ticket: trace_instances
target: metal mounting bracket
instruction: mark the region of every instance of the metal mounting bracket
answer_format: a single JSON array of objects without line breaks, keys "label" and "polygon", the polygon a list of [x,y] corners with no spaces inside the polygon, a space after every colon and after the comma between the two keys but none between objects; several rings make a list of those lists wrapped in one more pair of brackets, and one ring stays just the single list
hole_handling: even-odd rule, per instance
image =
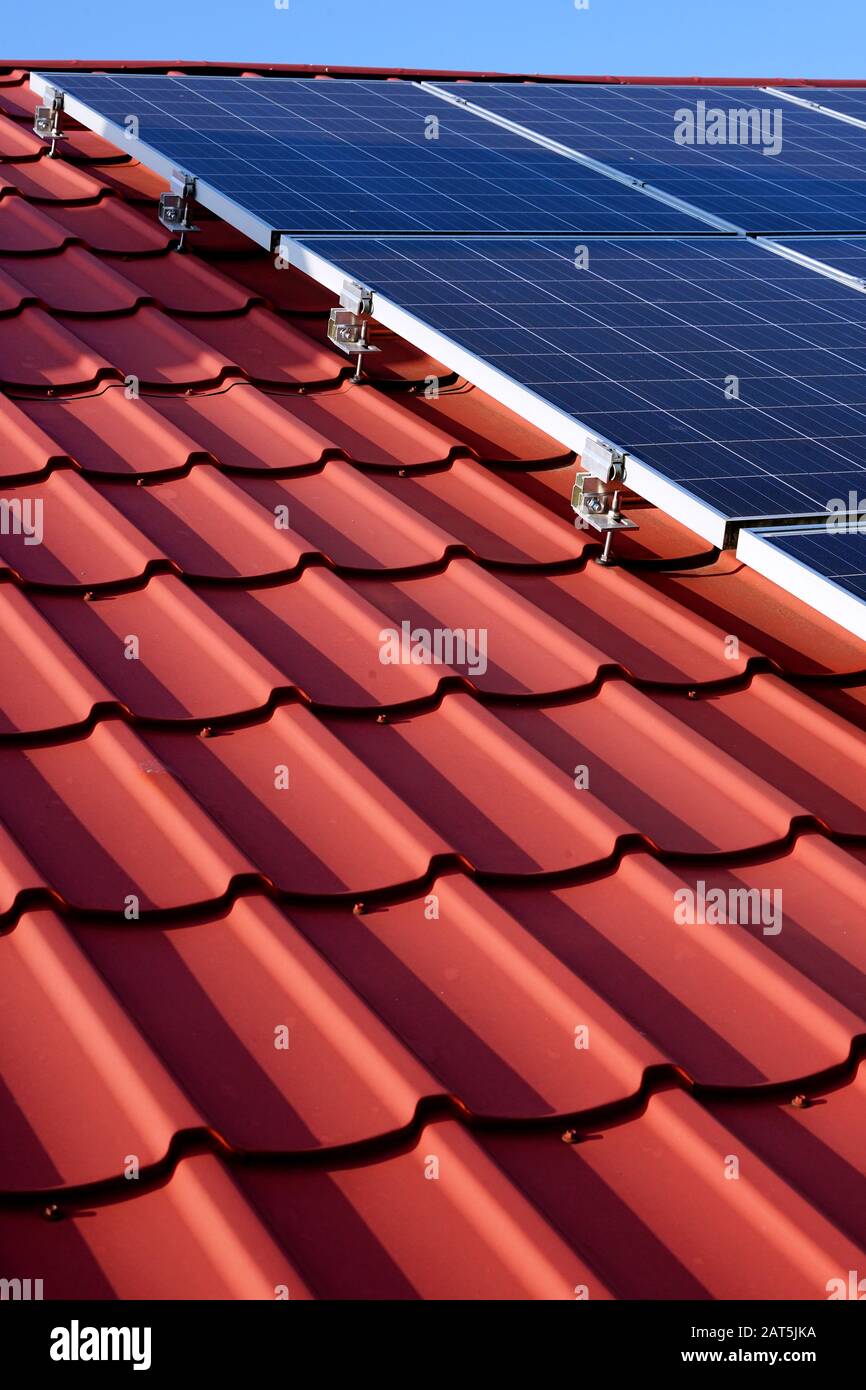
[{"label": "metal mounting bracket", "polygon": [[591,437],[586,442],[580,456],[581,467],[593,477],[607,483],[623,478],[625,474],[625,455],[603,440]]},{"label": "metal mounting bracket", "polygon": [[33,129],[35,134],[45,141],[50,141],[49,157],[55,157],[59,140],[67,138],[62,130],[63,93],[56,89],[46,89],[46,98],[50,97],[50,104],[39,105],[35,108]]},{"label": "metal mounting bracket", "polygon": [[331,308],[327,330],[329,340],[342,351],[356,358],[356,368],[353,379],[356,383],[360,380],[362,358],[366,353],[379,351],[378,347],[368,342],[368,317],[372,312],[372,292],[352,281],[345,281],[340,294],[340,308]]},{"label": "metal mounting bracket", "polygon": [[575,526],[588,526],[605,536],[604,548],[598,563],[606,564],[610,563],[614,535],[617,531],[639,529],[638,524],[625,516],[621,509],[621,498],[623,487],[621,480],[609,483],[588,473],[581,473],[576,476],[572,496],[572,507],[576,514]]},{"label": "metal mounting bracket", "polygon": [[158,214],[159,220],[168,230],[179,233],[178,251],[184,250],[184,236],[190,232],[195,232],[200,229],[189,221],[190,205],[195,196],[195,178],[180,170],[174,170],[170,180],[170,190],[161,194],[159,199]]}]

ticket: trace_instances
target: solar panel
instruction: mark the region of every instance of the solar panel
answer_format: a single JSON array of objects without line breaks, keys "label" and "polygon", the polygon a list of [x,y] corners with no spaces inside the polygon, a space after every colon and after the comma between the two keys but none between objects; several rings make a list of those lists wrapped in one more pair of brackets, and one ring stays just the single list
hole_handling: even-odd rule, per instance
[{"label": "solar panel", "polygon": [[65,73],[34,75],[35,90],[58,86],[65,94],[65,110],[167,176],[177,166],[197,178],[196,199],[267,246],[279,231],[412,233],[423,232],[667,232],[700,229],[701,223],[686,214],[438,99],[409,81],[385,81],[104,75]]},{"label": "solar panel", "polygon": [[829,529],[827,525],[741,532],[737,554],[746,563],[862,639],[866,640],[866,523],[862,521]]},{"label": "solar panel", "polygon": [[604,438],[628,454],[627,479],[632,487],[717,545],[724,543],[734,522],[825,516],[830,501],[866,487],[866,297],[738,238],[596,238],[577,246],[572,239],[484,238],[315,238],[283,246],[288,259],[338,289],[345,274],[373,290],[373,315],[580,452],[589,436]]},{"label": "solar panel", "polygon": [[[751,233],[778,234],[789,232],[866,232],[866,139],[861,129],[789,102],[759,88],[664,87],[562,83],[486,83],[446,82],[427,86],[533,131],[545,138],[604,161],[715,216],[722,218]],[[758,112],[758,121],[731,119],[731,112]],[[776,128],[781,138],[778,152],[770,153]],[[756,143],[742,143],[730,138],[757,135]],[[692,134],[694,143],[677,143],[679,138]],[[717,134],[724,134],[725,143],[711,143]],[[713,112],[724,112],[724,121],[716,121]],[[692,114],[692,127],[683,115],[684,110]]]}]

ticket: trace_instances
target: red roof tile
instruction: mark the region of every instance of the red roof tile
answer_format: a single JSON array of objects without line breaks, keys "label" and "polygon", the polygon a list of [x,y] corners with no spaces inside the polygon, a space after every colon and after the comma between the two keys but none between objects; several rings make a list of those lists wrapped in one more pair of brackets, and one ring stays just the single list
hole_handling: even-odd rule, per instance
[{"label": "red roof tile", "polygon": [[[0,465],[5,501],[42,502],[43,543],[0,534],[0,632],[16,659],[0,665],[0,1013],[4,1019],[0,1133],[0,1275],[44,1273],[46,1297],[270,1298],[284,1284],[292,1297],[568,1298],[789,1298],[821,1299],[866,1249],[863,1152],[866,947],[860,927],[866,874],[862,644],[647,507],[618,568],[596,566],[597,545],[570,524],[574,460],[562,447],[390,334],[363,385],[323,335],[329,296],[207,216],[188,256],[176,256],[154,213],[160,182],[90,132],[74,131],[55,161],[29,131],[33,101],[22,73],[6,73],[0,82]],[[382,634],[402,625],[486,629],[486,660],[476,667],[382,663]],[[678,894],[781,891],[785,924],[678,924]],[[142,1167],[137,1184],[122,1177],[132,1155]],[[792,1110],[799,1092],[822,1100]]]}]

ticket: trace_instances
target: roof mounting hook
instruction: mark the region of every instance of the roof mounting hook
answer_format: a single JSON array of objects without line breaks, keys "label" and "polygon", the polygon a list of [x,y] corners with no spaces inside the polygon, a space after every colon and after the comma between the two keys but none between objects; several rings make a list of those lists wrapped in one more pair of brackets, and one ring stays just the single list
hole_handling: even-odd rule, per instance
[{"label": "roof mounting hook", "polygon": [[189,221],[190,205],[195,196],[195,178],[181,170],[173,170],[170,180],[170,190],[160,194],[158,210],[159,220],[168,230],[179,233],[177,249],[181,253],[184,249],[184,238],[187,233],[200,230]]},{"label": "roof mounting hook", "polygon": [[39,105],[35,108],[33,130],[42,139],[50,142],[48,157],[56,157],[58,141],[67,137],[62,130],[63,93],[57,89],[47,88],[45,92],[46,104]]},{"label": "roof mounting hook", "polygon": [[625,516],[621,509],[621,497],[625,475],[625,455],[601,440],[591,438],[586,441],[581,457],[583,472],[577,474],[572,495],[572,507],[576,514],[575,526],[588,526],[604,535],[604,546],[597,562],[604,565],[612,563],[613,538],[617,531],[638,529],[637,523]]},{"label": "roof mounting hook", "polygon": [[363,357],[366,353],[380,351],[368,341],[368,323],[372,310],[372,291],[352,281],[344,281],[340,295],[340,308],[334,307],[330,312],[327,332],[329,340],[343,352],[356,357],[356,367],[352,380],[357,383],[361,378],[361,366]]}]

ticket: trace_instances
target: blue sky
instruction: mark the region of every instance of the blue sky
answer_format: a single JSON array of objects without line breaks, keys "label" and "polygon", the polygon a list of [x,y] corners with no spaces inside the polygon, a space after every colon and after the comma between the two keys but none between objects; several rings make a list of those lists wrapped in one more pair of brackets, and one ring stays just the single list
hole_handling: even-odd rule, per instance
[{"label": "blue sky", "polygon": [[283,0],[41,0],[6,0],[2,25],[2,59],[168,58],[418,67],[439,67],[557,73],[731,76],[866,77],[866,5],[863,0],[589,0],[588,9],[576,9],[575,0],[288,0],[288,8],[276,8]]}]

